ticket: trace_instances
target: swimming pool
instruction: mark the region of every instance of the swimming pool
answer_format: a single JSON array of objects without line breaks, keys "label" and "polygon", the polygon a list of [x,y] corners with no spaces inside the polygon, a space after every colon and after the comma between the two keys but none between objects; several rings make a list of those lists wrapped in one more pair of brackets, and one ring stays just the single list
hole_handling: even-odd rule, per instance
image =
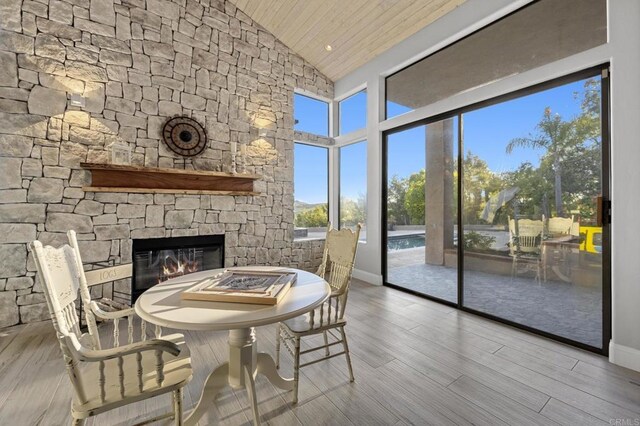
[{"label": "swimming pool", "polygon": [[388,251],[400,250],[412,248],[425,247],[425,234],[411,234],[407,235],[392,236],[388,238],[387,243],[387,247]]}]

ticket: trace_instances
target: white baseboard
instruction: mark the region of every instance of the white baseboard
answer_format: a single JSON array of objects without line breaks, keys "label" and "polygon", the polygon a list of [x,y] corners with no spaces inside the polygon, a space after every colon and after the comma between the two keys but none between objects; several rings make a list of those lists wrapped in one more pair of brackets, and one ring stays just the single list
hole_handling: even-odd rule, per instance
[{"label": "white baseboard", "polygon": [[374,285],[382,285],[382,276],[361,270],[355,268],[353,272],[353,277],[357,279],[361,280]]},{"label": "white baseboard", "polygon": [[633,348],[617,344],[611,341],[609,347],[609,361],[617,365],[631,369],[636,371],[640,371],[640,350]]}]

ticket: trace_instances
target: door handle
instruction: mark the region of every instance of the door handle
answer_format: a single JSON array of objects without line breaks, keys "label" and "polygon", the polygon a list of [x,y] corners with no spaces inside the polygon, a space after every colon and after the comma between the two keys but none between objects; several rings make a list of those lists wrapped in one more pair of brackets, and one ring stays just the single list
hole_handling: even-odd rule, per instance
[{"label": "door handle", "polygon": [[601,227],[607,224],[610,224],[611,220],[610,213],[611,205],[611,201],[602,196],[597,197],[597,207],[596,218],[597,226]]}]

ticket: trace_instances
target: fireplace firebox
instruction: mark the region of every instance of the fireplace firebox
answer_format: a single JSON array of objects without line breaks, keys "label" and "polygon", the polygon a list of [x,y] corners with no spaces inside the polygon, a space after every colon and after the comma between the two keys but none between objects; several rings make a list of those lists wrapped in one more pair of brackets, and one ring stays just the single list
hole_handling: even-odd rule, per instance
[{"label": "fireplace firebox", "polygon": [[147,239],[133,239],[133,249],[132,304],[143,292],[157,284],[168,279],[204,270],[224,267],[224,235],[210,235],[208,236],[197,236]]}]

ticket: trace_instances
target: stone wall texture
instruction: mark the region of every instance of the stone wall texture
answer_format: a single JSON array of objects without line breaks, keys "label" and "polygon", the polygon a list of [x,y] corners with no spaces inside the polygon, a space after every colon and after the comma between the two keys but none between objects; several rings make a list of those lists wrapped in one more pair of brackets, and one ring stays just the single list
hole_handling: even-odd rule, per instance
[{"label": "stone wall texture", "polygon": [[[279,264],[311,269],[318,265],[323,242],[293,242],[293,94],[296,87],[332,99],[333,83],[230,3],[220,0],[2,0],[0,7],[0,229],[0,327],[46,319],[48,315],[40,283],[35,280],[35,266],[26,244],[36,238],[46,244],[59,245],[66,242],[66,230],[77,230],[84,262],[112,261],[117,264],[131,262],[131,238],[226,234],[226,265]],[[79,162],[109,162],[112,143],[130,143],[133,165],[211,170],[230,162],[230,141],[247,145],[247,171],[264,177],[256,183],[257,196],[227,196],[83,192],[82,187],[90,183],[89,173],[79,167]],[[188,162],[171,153],[160,139],[160,129],[168,116],[185,115],[197,119],[206,129],[210,143],[201,155]],[[72,106],[71,96],[84,98],[84,106]],[[258,137],[257,128],[266,129],[266,136]]]}]

